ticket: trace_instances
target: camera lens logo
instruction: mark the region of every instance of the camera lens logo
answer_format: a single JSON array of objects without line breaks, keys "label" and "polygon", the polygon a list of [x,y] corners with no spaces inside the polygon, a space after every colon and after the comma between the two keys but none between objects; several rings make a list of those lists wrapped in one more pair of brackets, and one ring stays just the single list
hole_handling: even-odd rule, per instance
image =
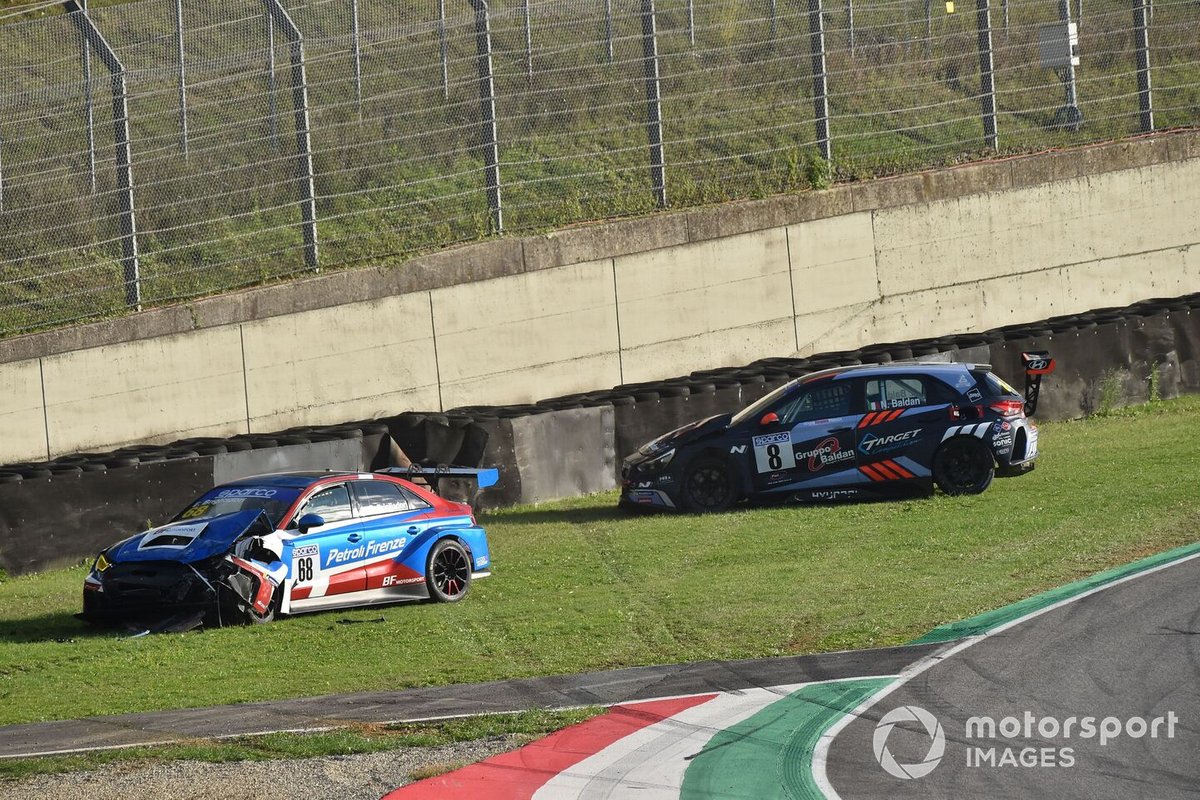
[{"label": "camera lens logo", "polygon": [[[923,777],[933,771],[943,757],[946,743],[944,730],[937,718],[925,709],[915,706],[901,706],[885,714],[876,725],[873,737],[873,749],[877,761],[886,772],[895,777],[902,779],[914,779]],[[902,723],[918,723],[923,727],[931,742],[928,750],[923,759],[916,763],[902,764],[897,761],[887,746],[889,737],[896,726]]]}]

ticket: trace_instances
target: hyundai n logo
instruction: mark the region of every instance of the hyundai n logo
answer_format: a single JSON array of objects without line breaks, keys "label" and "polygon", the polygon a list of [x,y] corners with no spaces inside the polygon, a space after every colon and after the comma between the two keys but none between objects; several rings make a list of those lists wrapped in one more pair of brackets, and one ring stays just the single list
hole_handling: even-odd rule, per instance
[{"label": "hyundai n logo", "polygon": [[747,446],[743,445],[735,445],[730,448],[730,454],[743,454],[747,452]]}]

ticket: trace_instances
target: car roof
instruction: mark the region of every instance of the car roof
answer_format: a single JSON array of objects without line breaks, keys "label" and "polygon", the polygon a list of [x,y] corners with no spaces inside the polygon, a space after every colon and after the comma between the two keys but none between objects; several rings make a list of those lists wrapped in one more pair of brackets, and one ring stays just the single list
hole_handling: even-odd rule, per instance
[{"label": "car roof", "polygon": [[964,371],[979,370],[990,370],[992,365],[963,362],[930,362],[915,361],[911,362],[896,362],[884,364],[865,364],[831,368],[807,374],[799,379],[801,384],[828,378],[840,378],[884,376],[898,372],[916,373],[934,375],[957,375]]},{"label": "car roof", "polygon": [[334,471],[304,471],[277,473],[249,476],[226,482],[221,486],[269,486],[283,488],[303,489],[322,479],[354,476],[361,473],[345,471]]}]

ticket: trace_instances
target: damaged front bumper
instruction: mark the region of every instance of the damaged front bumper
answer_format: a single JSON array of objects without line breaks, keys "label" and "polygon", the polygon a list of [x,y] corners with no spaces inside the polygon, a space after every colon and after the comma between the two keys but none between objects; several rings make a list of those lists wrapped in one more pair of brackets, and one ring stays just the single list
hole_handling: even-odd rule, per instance
[{"label": "damaged front bumper", "polygon": [[231,556],[224,556],[199,564],[166,561],[145,561],[111,564],[102,572],[92,571],[84,581],[82,619],[92,623],[118,625],[137,630],[187,630],[201,625],[218,626],[252,621],[251,613],[261,620],[274,613],[273,597],[283,577],[283,564],[262,564]]}]

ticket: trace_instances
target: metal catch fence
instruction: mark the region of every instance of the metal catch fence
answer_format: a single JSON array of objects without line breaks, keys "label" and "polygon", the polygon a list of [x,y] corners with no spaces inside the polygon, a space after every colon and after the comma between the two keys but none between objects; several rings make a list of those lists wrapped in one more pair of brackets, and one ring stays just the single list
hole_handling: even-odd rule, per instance
[{"label": "metal catch fence", "polygon": [[70,1],[50,17],[9,19],[0,26],[0,337],[329,268],[396,262],[414,253],[506,232],[542,230],[575,222],[770,194],[988,155],[1064,146],[1195,124],[1200,120],[1200,6],[1193,0],[915,0],[142,0],[88,9]]}]

